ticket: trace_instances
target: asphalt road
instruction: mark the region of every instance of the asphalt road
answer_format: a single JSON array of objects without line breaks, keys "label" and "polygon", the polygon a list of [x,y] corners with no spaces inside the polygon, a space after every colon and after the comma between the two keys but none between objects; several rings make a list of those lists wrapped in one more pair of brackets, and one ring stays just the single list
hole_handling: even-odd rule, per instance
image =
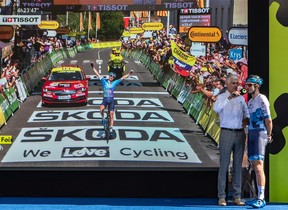
[{"label": "asphalt road", "polygon": [[0,151],[0,167],[17,167],[30,169],[37,168],[62,168],[117,169],[133,169],[137,168],[154,169],[174,169],[172,168],[195,170],[213,168],[218,167],[218,152],[212,140],[203,134],[201,129],[191,117],[187,115],[181,105],[154,79],[149,70],[139,62],[126,57],[126,72],[133,68],[134,74],[120,85],[116,87],[115,96],[116,107],[114,127],[117,137],[107,143],[105,139],[101,138],[103,131],[99,109],[102,98],[102,87],[100,82],[96,77],[90,66],[91,60],[96,64],[96,68],[101,71],[101,75],[107,75],[107,64],[111,49],[95,49],[79,53],[74,58],[62,60],[56,65],[73,65],[77,64],[83,68],[86,74],[91,76],[89,83],[89,98],[87,106],[63,106],[41,107],[41,82],[9,120],[7,125],[1,128],[1,135],[12,135],[14,141],[12,145],[3,145],[3,150]]}]

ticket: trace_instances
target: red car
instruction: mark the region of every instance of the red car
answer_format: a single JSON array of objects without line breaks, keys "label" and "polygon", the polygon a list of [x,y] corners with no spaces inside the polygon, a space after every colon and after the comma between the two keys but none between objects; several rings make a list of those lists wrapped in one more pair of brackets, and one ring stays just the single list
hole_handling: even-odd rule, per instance
[{"label": "red car", "polygon": [[84,71],[80,67],[76,66],[63,66],[57,67],[52,69],[47,77],[44,77],[43,80],[45,81],[42,89],[42,105],[62,104],[79,103],[86,105],[88,96],[88,83],[89,77],[85,76]]}]

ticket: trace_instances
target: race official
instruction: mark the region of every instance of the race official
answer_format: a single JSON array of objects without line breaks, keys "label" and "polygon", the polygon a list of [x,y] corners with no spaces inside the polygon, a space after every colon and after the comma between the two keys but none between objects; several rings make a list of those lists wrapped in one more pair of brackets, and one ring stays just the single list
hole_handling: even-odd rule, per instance
[{"label": "race official", "polygon": [[221,129],[219,145],[220,159],[220,163],[218,175],[218,199],[219,197],[218,205],[223,206],[227,206],[226,197],[226,183],[227,173],[230,162],[232,152],[233,156],[232,184],[233,194],[233,204],[241,206],[246,204],[241,201],[241,194],[242,172],[242,164],[245,145],[246,135],[243,129],[249,124],[249,113],[247,105],[243,96],[237,91],[238,85],[238,76],[233,74],[229,74],[226,80],[226,86],[227,88],[225,92],[219,95],[218,95],[213,108],[215,112],[217,112],[220,118],[220,125]]}]

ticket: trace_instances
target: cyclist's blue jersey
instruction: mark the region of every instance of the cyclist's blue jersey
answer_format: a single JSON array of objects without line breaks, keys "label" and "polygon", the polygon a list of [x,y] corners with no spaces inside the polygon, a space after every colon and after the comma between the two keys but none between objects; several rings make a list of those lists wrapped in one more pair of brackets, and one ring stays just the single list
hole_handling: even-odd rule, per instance
[{"label": "cyclist's blue jersey", "polygon": [[121,83],[122,80],[120,79],[116,80],[112,82],[109,81],[102,77],[101,80],[103,87],[103,93],[104,97],[108,97],[113,98],[114,96],[114,90],[116,86],[120,83]]},{"label": "cyclist's blue jersey", "polygon": [[258,129],[266,131],[265,120],[266,118],[270,118],[270,105],[268,100],[266,96],[262,94],[260,94],[254,98],[255,99],[251,98],[248,103],[248,106],[250,114],[250,119],[249,130],[255,130],[253,129],[260,130]]}]

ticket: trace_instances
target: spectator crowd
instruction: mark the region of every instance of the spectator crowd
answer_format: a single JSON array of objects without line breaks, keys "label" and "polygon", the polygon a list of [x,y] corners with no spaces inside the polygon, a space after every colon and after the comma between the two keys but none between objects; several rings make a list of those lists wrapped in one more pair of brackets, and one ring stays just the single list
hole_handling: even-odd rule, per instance
[{"label": "spectator crowd", "polygon": [[[231,49],[238,48],[238,46],[232,46],[223,38],[219,43],[209,43],[207,49],[207,55],[196,56],[196,61],[194,66],[189,71],[189,76],[184,77],[186,85],[190,87],[192,93],[201,92],[208,98],[215,102],[216,97],[225,90],[225,80],[229,74],[234,74],[239,76],[239,90],[243,88],[243,83],[248,75],[248,67],[247,60],[244,56],[238,60],[229,59],[229,52]],[[145,33],[138,35],[134,39],[122,37],[121,39],[122,43],[122,48],[127,49],[142,49],[151,56],[152,59],[164,69],[165,65],[170,65],[172,69],[174,68],[173,63],[173,59],[171,47],[171,41],[173,41],[185,52],[190,55],[191,41],[187,39],[187,35],[182,36],[176,32],[175,27],[171,25],[167,33],[165,27],[161,30],[152,32],[152,36],[148,37],[145,37]],[[246,100],[247,96],[245,96]]]},{"label": "spectator crowd", "polygon": [[[224,38],[220,42],[208,44],[206,56],[195,56],[196,60],[195,65],[189,70],[189,76],[185,77],[185,84],[190,87],[192,93],[201,92],[208,98],[215,100],[218,94],[222,92],[225,88],[225,80],[228,74],[235,74],[239,76],[239,87],[241,90],[241,85],[248,75],[248,69],[247,60],[245,57],[235,61],[229,57],[229,51],[238,46],[231,46]],[[15,86],[15,82],[23,70],[41,60],[45,55],[62,48],[67,48],[84,43],[95,42],[95,40],[79,39],[62,39],[54,37],[45,37],[33,36],[28,39],[19,41],[14,46],[13,52],[7,57],[2,60],[2,68],[0,82],[0,93],[5,88]],[[170,25],[168,34],[165,28],[158,31],[153,31],[149,37],[145,37],[145,33],[139,34],[134,38],[121,37],[122,49],[141,49],[151,56],[151,60],[153,60],[163,68],[169,64],[173,69],[173,59],[171,47],[171,41],[175,42],[177,46],[190,55],[191,42],[188,40],[187,35],[182,36],[178,34],[174,26]]]}]

